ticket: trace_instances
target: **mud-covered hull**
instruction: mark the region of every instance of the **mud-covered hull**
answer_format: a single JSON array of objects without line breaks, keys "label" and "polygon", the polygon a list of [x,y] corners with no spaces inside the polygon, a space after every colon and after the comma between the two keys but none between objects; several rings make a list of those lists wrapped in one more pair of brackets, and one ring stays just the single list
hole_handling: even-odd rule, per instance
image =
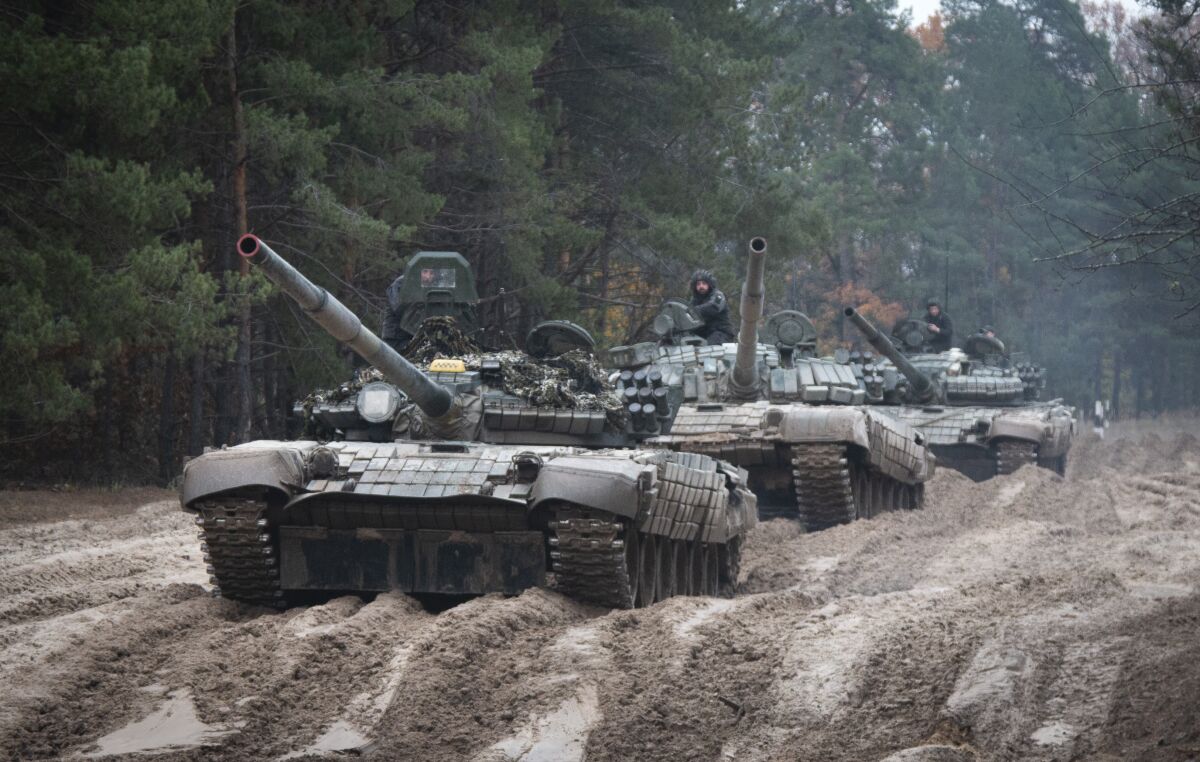
[{"label": "mud-covered hull", "polygon": [[1056,403],[1041,403],[1014,407],[951,406],[880,406],[878,410],[924,433],[941,466],[955,469],[978,482],[1000,474],[1009,473],[1030,462],[1063,474],[1074,435],[1073,409]]},{"label": "mud-covered hull", "polygon": [[[561,588],[597,604],[629,606],[684,592],[716,592],[715,574],[721,548],[733,547],[755,520],[755,499],[745,486],[746,472],[709,458],[661,452],[588,451],[575,448],[515,447],[447,443],[257,442],[197,457],[185,467],[181,498],[185,509],[196,513],[215,585],[226,595],[257,603],[284,601],[294,591],[455,593],[514,592],[548,583],[550,571]],[[694,579],[675,566],[694,563],[699,574]],[[654,590],[639,592],[639,583],[650,576]],[[654,548],[634,556],[631,546]]]},{"label": "mud-covered hull", "polygon": [[759,495],[760,517],[797,516],[811,531],[889,510],[920,507],[923,497],[923,485],[933,474],[936,461],[919,432],[904,423],[864,406],[826,406],[761,401],[738,404],[684,406],[678,413],[669,434],[649,440],[649,444],[689,452],[702,453],[728,461],[748,470],[751,488]]}]

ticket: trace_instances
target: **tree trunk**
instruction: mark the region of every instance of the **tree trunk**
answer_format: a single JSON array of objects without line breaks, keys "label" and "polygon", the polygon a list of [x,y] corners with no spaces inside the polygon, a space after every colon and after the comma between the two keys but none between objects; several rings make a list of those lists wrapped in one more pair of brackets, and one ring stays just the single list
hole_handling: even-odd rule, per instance
[{"label": "tree trunk", "polygon": [[105,373],[98,401],[100,411],[98,419],[98,444],[100,449],[101,457],[106,472],[111,473],[114,467],[113,455],[116,449],[114,442],[115,398],[113,393],[114,383],[114,370],[111,366]]},{"label": "tree trunk", "polygon": [[[232,129],[232,199],[234,215],[234,228],[237,239],[248,232],[246,185],[246,161],[247,145],[243,110],[238,89],[237,68],[237,29],[236,10],[226,36],[226,46]],[[238,342],[235,356],[237,401],[237,418],[234,435],[237,442],[249,441],[252,422],[254,394],[251,373],[252,316],[248,288],[249,261],[240,257],[240,285],[238,292]]]},{"label": "tree trunk", "polygon": [[197,350],[191,360],[191,378],[189,424],[188,455],[195,456],[202,454],[205,441],[205,406],[204,377],[205,367],[203,350]]},{"label": "tree trunk", "polygon": [[[852,284],[855,279],[855,259],[853,249],[853,243],[849,235],[845,235],[839,244],[837,274],[839,287],[848,284]],[[841,309],[835,309],[836,323],[839,342],[846,340],[846,329],[845,320]]]},{"label": "tree trunk", "polygon": [[[601,270],[600,295],[602,299],[608,299],[610,291],[610,275],[611,271],[610,254],[610,248],[606,248],[601,254],[600,268]],[[606,302],[601,302],[597,324],[601,337],[607,336],[608,326],[608,314],[610,307]]]},{"label": "tree trunk", "polygon": [[213,444],[217,447],[231,443],[235,423],[234,404],[234,385],[231,378],[234,366],[228,362],[222,361],[217,367],[212,379],[213,393],[216,400],[216,412],[214,421]]},{"label": "tree trunk", "polygon": [[1113,419],[1120,419],[1120,399],[1123,369],[1122,365],[1123,353],[1117,350],[1114,354],[1114,369],[1112,386],[1111,407],[1111,414]]},{"label": "tree trunk", "polygon": [[271,438],[279,438],[282,434],[278,419],[278,367],[277,346],[280,342],[276,341],[274,323],[269,319],[261,322],[265,351],[263,359],[263,395],[265,410],[264,432]]},{"label": "tree trunk", "polygon": [[1143,363],[1139,362],[1133,365],[1132,370],[1132,379],[1134,387],[1135,399],[1135,417],[1140,418],[1145,414],[1145,375],[1143,369]]},{"label": "tree trunk", "polygon": [[158,434],[158,476],[162,484],[167,484],[176,476],[175,457],[175,436],[176,430],[175,407],[175,386],[178,361],[173,353],[168,353],[164,366],[161,394]]},{"label": "tree trunk", "polygon": [[1159,370],[1156,380],[1155,393],[1155,402],[1154,407],[1156,415],[1160,414],[1168,408],[1168,401],[1171,385],[1171,370],[1170,353],[1166,352],[1162,357],[1161,362],[1156,364]]}]

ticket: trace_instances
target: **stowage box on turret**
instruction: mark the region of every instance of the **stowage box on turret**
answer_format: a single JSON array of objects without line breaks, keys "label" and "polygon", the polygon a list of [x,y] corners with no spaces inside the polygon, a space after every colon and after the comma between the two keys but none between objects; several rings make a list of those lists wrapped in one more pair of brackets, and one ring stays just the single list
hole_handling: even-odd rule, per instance
[{"label": "stowage box on turret", "polygon": [[866,397],[850,365],[815,358],[816,336],[812,325],[803,314],[787,310],[770,316],[762,331],[766,343],[759,343],[759,324],[763,311],[766,241],[757,237],[750,242],[747,275],[741,298],[738,343],[709,347],[693,333],[701,319],[682,302],[666,302],[652,326],[660,340],[610,350],[610,363],[619,369],[632,418],[653,434],[644,444],[723,459],[747,469],[762,518],[797,517],[810,532],[889,510],[921,507],[925,483],[933,474],[935,461],[919,431],[864,404]]},{"label": "stowage box on turret", "polygon": [[892,340],[849,306],[844,313],[879,354],[854,353],[851,358],[855,373],[869,398],[880,405],[880,410],[924,433],[940,462],[978,481],[1012,472],[1029,462],[1063,474],[1074,433],[1074,410],[1059,400],[1039,401],[1044,382],[1044,371],[1034,365],[1007,357],[1003,343],[991,336],[977,335],[968,338],[965,348],[935,353],[929,351],[921,323],[904,320],[894,328]]},{"label": "stowage box on turret", "polygon": [[[354,386],[340,402],[314,401],[315,413],[337,437],[331,441],[258,441],[207,453],[186,464],[181,488],[183,509],[195,514],[213,582],[221,595],[253,603],[284,605],[293,594],[306,591],[361,592],[394,590],[422,593],[476,594],[496,591],[510,593],[552,582],[564,593],[595,604],[618,607],[642,606],[675,594],[712,594],[730,590],[735,583],[740,539],[756,521],[755,502],[742,469],[703,455],[632,449],[647,433],[637,431],[612,389],[573,389],[574,380],[560,378],[514,393],[512,379],[532,358],[514,352],[435,360],[428,372],[420,369],[384,343],[332,295],[308,280],[252,234],[238,241],[238,253],[255,264],[324,329],[370,362],[381,379]],[[534,343],[545,349],[568,347],[575,333],[562,323],[551,323]],[[568,369],[592,362],[583,350],[546,360]],[[548,394],[565,402],[546,405]]]}]

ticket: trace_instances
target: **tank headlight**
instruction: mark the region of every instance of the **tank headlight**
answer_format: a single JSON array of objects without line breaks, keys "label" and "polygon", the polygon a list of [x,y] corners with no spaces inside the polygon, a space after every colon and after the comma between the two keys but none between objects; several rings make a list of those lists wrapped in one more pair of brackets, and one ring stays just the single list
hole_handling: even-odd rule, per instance
[{"label": "tank headlight", "polygon": [[365,384],[358,393],[356,401],[356,410],[363,419],[371,423],[381,423],[390,420],[395,417],[400,405],[400,396],[398,390],[390,384],[377,381]]},{"label": "tank headlight", "polygon": [[307,458],[306,465],[309,479],[328,479],[333,477],[337,472],[339,464],[338,454],[329,447],[322,446],[314,449]]},{"label": "tank headlight", "polygon": [[948,367],[947,371],[947,375],[952,376],[957,376],[961,374],[962,369],[962,365],[958,362],[954,362]]}]

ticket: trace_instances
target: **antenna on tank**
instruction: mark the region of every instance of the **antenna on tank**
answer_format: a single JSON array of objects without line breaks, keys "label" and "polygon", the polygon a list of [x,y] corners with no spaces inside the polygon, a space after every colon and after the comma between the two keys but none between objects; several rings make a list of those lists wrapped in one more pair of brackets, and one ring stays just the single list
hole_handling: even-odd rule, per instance
[{"label": "antenna on tank", "polygon": [[943,311],[949,311],[949,294],[950,272],[950,256],[947,252],[945,264],[944,285]]}]

